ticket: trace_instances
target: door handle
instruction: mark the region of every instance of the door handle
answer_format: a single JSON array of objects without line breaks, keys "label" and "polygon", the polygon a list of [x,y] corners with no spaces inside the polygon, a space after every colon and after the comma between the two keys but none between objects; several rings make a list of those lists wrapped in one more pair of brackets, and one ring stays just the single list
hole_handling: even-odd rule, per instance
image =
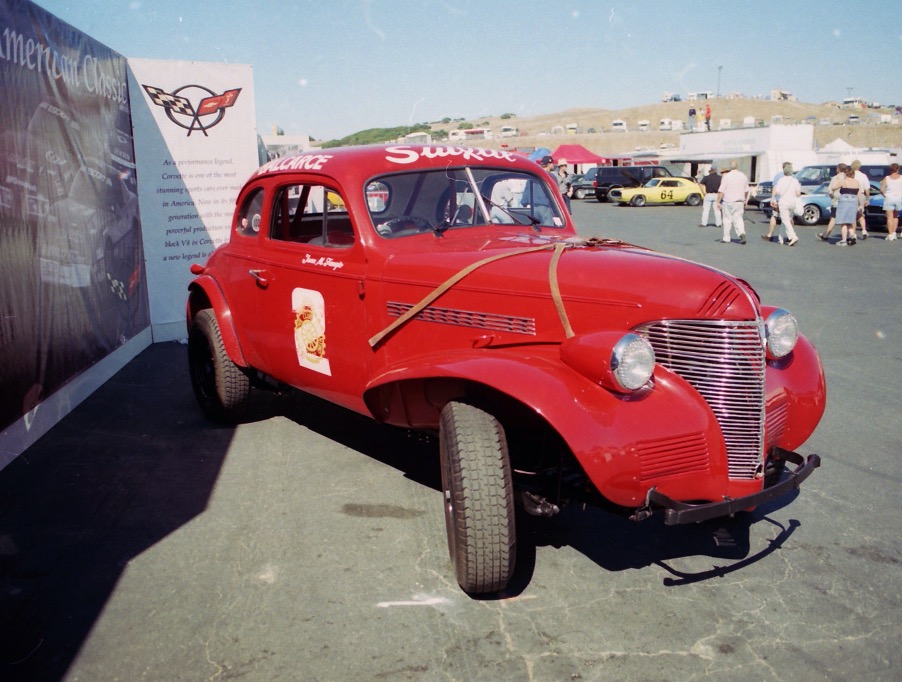
[{"label": "door handle", "polygon": [[265,289],[269,286],[272,276],[270,272],[266,270],[252,269],[249,272],[250,276],[254,278],[258,286]]}]

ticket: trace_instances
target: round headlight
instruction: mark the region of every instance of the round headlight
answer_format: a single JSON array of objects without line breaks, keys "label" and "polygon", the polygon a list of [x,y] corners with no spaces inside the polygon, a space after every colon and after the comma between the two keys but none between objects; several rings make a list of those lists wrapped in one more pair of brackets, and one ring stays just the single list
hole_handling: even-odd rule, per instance
[{"label": "round headlight", "polygon": [[633,391],[643,387],[650,379],[654,370],[655,356],[652,346],[645,338],[633,333],[628,333],[621,338],[614,347],[611,358],[610,368],[616,381],[624,390]]},{"label": "round headlight", "polygon": [[798,323],[795,317],[785,309],[775,309],[768,317],[765,324],[767,350],[770,356],[777,359],[785,357],[793,350],[797,342],[799,334]]}]

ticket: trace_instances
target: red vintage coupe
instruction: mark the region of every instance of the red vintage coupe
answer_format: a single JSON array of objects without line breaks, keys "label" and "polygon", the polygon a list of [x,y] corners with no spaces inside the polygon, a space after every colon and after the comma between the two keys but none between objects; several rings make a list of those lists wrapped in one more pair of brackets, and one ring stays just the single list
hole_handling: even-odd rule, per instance
[{"label": "red vintage coupe", "polygon": [[750,284],[715,269],[618,241],[580,238],[553,181],[537,164],[507,151],[447,146],[375,146],[325,150],[275,160],[258,169],[239,193],[229,242],[216,250],[205,265],[195,264],[187,305],[191,381],[202,409],[211,419],[239,421],[254,386],[285,385],[305,391],[385,423],[437,434],[449,546],[459,584],[468,593],[498,592],[508,584],[515,566],[515,504],[532,514],[552,515],[574,499],[612,504],[640,520],[660,511],[669,525],[736,514],[793,491],[819,464],[819,456],[795,453],[817,426],[825,407],[825,379],[819,356],[788,311],[762,304]]}]

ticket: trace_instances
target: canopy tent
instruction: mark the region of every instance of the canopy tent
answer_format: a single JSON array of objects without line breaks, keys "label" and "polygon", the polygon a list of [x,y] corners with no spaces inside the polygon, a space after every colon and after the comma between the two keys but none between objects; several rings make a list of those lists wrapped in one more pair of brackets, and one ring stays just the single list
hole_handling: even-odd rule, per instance
[{"label": "canopy tent", "polygon": [[819,150],[823,152],[842,153],[851,153],[857,151],[855,147],[841,138],[837,138]]},{"label": "canopy tent", "polygon": [[529,154],[527,158],[534,161],[539,161],[545,156],[551,154],[550,149],[543,147],[539,147]]},{"label": "canopy tent", "polygon": [[564,159],[570,165],[577,165],[588,164],[597,165],[601,164],[605,161],[604,157],[593,153],[581,145],[575,144],[564,144],[557,147],[551,154],[557,164],[559,159]]}]

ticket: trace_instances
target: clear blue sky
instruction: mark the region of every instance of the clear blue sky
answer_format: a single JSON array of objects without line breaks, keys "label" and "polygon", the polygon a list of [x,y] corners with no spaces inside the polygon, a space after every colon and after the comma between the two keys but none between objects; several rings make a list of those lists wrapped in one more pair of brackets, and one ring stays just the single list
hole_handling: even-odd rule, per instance
[{"label": "clear blue sky", "polygon": [[367,128],[506,113],[528,116],[581,107],[617,109],[658,102],[662,92],[716,91],[766,97],[774,87],[792,92],[802,101],[816,103],[851,96],[902,105],[902,4],[897,0],[865,3],[855,0],[718,1],[598,0],[37,0],[37,4],[126,57],[224,62],[253,65],[259,133],[269,133],[276,123],[289,134],[308,134],[318,139],[336,138]]}]

